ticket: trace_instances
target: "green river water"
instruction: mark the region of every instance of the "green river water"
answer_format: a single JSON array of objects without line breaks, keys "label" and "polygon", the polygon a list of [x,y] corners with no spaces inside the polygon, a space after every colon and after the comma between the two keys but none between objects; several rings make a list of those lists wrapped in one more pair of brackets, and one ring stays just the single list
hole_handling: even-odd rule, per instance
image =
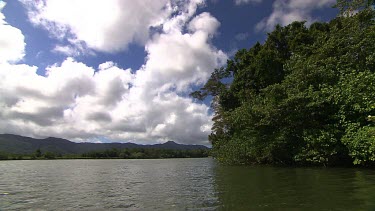
[{"label": "green river water", "polygon": [[144,160],[46,160],[24,161],[0,161],[0,210],[129,210],[375,210],[375,171],[366,169],[336,168],[293,168],[271,167],[235,167],[218,165],[211,157],[200,159],[166,159]]}]

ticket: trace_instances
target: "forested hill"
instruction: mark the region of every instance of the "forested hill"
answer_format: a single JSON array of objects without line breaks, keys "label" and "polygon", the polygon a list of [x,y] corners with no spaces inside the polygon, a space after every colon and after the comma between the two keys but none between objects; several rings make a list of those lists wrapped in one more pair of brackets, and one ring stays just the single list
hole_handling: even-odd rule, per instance
[{"label": "forested hill", "polygon": [[63,139],[50,137],[45,139],[36,139],[28,137],[21,136],[9,134],[0,134],[0,152],[10,154],[31,154],[35,153],[38,149],[42,152],[50,152],[55,154],[59,154],[63,155],[68,154],[77,154],[75,155],[96,151],[102,151],[115,149],[119,150],[124,149],[158,149],[181,150],[190,150],[209,149],[205,146],[201,145],[188,145],[178,144],[172,141],[161,144],[149,145],[140,145],[132,143],[77,143],[73,142]]},{"label": "forested hill", "polygon": [[[362,0],[356,1],[339,0],[337,5],[341,12],[339,16],[327,23],[316,22],[308,26],[303,22],[295,22],[285,27],[277,26],[268,36],[264,43],[258,43],[249,49],[239,50],[233,59],[228,61],[226,66],[214,71],[208,81],[202,88],[190,95],[202,100],[207,96],[213,96],[212,107],[215,113],[212,133],[209,138],[213,146],[212,153],[221,162],[233,164],[274,164],[297,165],[323,165],[327,166],[346,165],[359,165],[370,166],[375,164],[375,129],[374,124],[375,106],[375,34],[373,1]],[[359,11],[355,15],[352,11]]]}]

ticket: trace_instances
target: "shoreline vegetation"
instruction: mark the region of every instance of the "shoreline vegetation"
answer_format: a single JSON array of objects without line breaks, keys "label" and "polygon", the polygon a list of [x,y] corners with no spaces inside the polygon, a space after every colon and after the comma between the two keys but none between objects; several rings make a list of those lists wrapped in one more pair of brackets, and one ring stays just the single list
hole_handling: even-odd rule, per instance
[{"label": "shoreline vegetation", "polygon": [[86,153],[78,154],[62,154],[50,152],[49,151],[43,152],[39,149],[31,154],[11,154],[3,152],[0,152],[0,160],[43,160],[66,159],[157,159],[180,158],[198,158],[209,157],[210,151],[209,149],[190,149],[186,150],[172,149],[146,149],[140,148],[126,149],[119,149],[113,148],[113,149],[98,151],[91,151]]},{"label": "shoreline vegetation", "polygon": [[374,0],[338,0],[336,6],[340,11],[339,16],[328,22],[316,22],[309,25],[304,22],[294,22],[284,27],[277,25],[262,44],[258,42],[252,48],[239,50],[232,59],[227,61],[226,65],[214,71],[204,86],[190,95],[196,99],[203,100],[208,96],[212,97],[212,108],[214,112],[212,132],[208,137],[212,145],[211,155],[223,164],[244,165],[263,164],[293,166],[345,166],[368,167],[375,166],[375,20]]},{"label": "shoreline vegetation", "polygon": [[172,141],[168,141],[164,143],[144,145],[127,142],[115,143],[101,143],[79,142],[79,143],[60,138],[50,137],[41,139],[11,134],[0,134],[0,160],[33,159],[101,159],[145,159],[168,158],[187,158],[206,157],[210,155],[210,150],[207,146],[192,144],[188,145],[184,144],[180,144]]}]

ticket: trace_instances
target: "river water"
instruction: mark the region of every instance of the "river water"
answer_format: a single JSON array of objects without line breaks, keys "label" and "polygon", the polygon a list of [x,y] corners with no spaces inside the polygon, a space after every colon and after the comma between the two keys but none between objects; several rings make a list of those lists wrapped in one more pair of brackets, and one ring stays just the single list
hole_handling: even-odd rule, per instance
[{"label": "river water", "polygon": [[363,169],[327,168],[291,168],[269,167],[231,167],[219,165],[210,157],[200,159],[120,160],[62,160],[18,161],[0,161],[0,210],[101,210],[105,209],[134,210],[281,210],[375,210],[375,171]]}]

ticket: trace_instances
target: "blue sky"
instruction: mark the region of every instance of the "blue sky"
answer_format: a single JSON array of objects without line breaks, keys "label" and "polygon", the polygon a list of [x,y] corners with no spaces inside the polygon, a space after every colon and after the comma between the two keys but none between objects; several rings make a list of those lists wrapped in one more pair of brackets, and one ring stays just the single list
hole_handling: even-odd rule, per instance
[{"label": "blue sky", "polygon": [[227,59],[231,58],[237,50],[250,47],[258,41],[263,43],[267,32],[271,31],[276,24],[286,25],[294,21],[306,21],[307,25],[315,21],[327,21],[337,16],[337,10],[332,8],[335,0],[193,0],[189,1],[151,0],[5,0],[0,2],[0,117],[0,133],[9,133],[37,137],[55,136],[76,141],[117,141],[143,143],[154,143],[172,140],[180,143],[209,145],[207,139],[212,123],[208,102],[204,103],[198,102],[188,97],[188,93],[205,82],[215,68],[225,65]]}]

